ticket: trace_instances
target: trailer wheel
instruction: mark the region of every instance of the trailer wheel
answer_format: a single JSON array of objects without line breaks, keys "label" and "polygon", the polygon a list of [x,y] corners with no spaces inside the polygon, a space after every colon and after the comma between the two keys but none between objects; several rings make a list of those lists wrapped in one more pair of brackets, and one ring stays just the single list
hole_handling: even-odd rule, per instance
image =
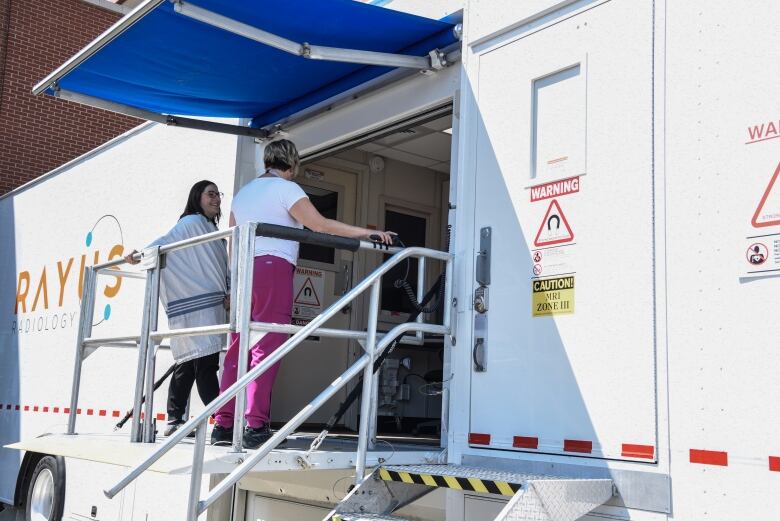
[{"label": "trailer wheel", "polygon": [[61,521],[65,494],[65,467],[63,458],[48,455],[42,457],[38,462],[29,478],[25,504],[25,521]]}]

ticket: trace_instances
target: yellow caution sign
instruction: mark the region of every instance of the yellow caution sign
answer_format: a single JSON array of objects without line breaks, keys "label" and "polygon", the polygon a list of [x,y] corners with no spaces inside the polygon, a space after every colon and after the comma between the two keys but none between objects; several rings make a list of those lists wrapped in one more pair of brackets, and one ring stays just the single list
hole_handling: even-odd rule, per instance
[{"label": "yellow caution sign", "polygon": [[574,296],[575,277],[573,275],[550,278],[532,280],[532,317],[538,317],[568,314],[573,314],[575,309]]}]

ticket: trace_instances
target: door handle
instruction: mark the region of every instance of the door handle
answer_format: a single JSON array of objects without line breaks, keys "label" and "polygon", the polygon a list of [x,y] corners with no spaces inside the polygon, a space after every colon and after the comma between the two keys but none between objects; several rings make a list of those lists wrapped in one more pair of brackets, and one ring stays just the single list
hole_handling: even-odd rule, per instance
[{"label": "door handle", "polygon": [[475,344],[473,348],[472,355],[474,366],[475,372],[486,372],[486,348],[485,339],[481,337],[476,338]]}]

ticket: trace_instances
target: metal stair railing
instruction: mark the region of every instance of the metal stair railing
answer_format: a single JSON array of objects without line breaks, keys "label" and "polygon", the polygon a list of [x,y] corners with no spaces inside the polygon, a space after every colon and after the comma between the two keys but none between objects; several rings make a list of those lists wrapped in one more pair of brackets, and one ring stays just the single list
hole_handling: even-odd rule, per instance
[{"label": "metal stair railing", "polygon": [[[365,478],[366,458],[370,433],[370,417],[376,414],[376,404],[370,399],[375,388],[374,359],[399,335],[408,332],[416,332],[446,335],[450,333],[452,289],[453,255],[447,252],[418,247],[399,249],[373,243],[273,225],[250,223],[224,232],[218,232],[155,248],[150,253],[151,265],[148,269],[141,337],[90,338],[92,312],[94,305],[94,279],[97,272],[121,264],[121,259],[85,269],[85,289],[78,333],[78,346],[72,398],[73,412],[77,403],[80,375],[85,347],[138,339],[140,343],[132,440],[151,442],[153,438],[151,387],[154,379],[154,356],[157,340],[170,336],[175,336],[240,332],[238,376],[235,383],[216,398],[199,414],[184,424],[145,460],[132,469],[113,487],[103,492],[111,499],[193,431],[196,433],[192,467],[187,519],[193,521],[246,474],[264,457],[352,379],[363,371],[363,390],[356,462],[356,481],[358,485]],[[208,419],[217,410],[235,397],[236,401],[233,451],[242,452],[241,435],[246,387],[311,335],[324,333],[349,338],[365,338],[365,354],[360,358],[217,485],[203,501],[200,496]],[[305,326],[296,326],[250,322],[251,293],[254,252],[253,244],[256,234],[352,250],[365,249],[394,255]],[[161,332],[156,332],[160,273],[159,260],[164,253],[232,235],[234,248],[238,245],[238,252],[233,258],[231,297],[233,303],[230,324]],[[381,277],[394,266],[410,257],[434,259],[445,263],[445,303],[441,325],[411,322],[398,325],[378,340],[377,326]],[[368,328],[366,332],[334,330],[320,327],[328,320],[370,288]],[[295,333],[261,363],[247,372],[247,361],[251,331],[291,332],[296,329]],[[143,437],[138,426],[143,383],[146,382],[147,396]],[[122,276],[117,270],[109,272],[112,276]],[[75,433],[70,420],[68,433]]]}]

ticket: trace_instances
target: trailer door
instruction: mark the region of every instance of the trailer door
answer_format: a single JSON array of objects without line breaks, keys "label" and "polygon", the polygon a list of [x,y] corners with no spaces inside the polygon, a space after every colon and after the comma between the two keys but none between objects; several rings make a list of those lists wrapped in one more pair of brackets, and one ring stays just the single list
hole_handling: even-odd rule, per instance
[{"label": "trailer door", "polygon": [[655,385],[653,144],[652,137],[652,3],[614,0],[479,53],[474,89],[478,112],[475,174],[475,245],[489,246],[490,274],[486,314],[474,313],[470,446],[644,461],[656,460],[656,398]]}]

